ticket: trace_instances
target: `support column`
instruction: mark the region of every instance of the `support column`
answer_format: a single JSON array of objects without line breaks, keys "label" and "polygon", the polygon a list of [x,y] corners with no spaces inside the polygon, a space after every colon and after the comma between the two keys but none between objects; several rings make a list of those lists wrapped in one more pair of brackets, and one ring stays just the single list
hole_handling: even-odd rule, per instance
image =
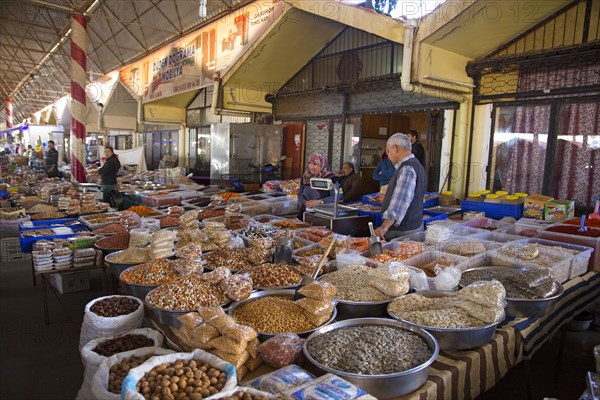
[{"label": "support column", "polygon": [[71,22],[71,30],[72,28],[71,41],[71,112],[70,157],[72,181],[76,181],[81,183],[86,182],[85,166],[86,156],[85,140],[86,136],[86,75],[87,65],[86,54],[87,32],[87,20],[85,16],[81,15],[72,15]]},{"label": "support column", "polygon": [[13,126],[13,115],[12,98],[8,97],[6,100],[6,127],[8,128],[12,128]]}]

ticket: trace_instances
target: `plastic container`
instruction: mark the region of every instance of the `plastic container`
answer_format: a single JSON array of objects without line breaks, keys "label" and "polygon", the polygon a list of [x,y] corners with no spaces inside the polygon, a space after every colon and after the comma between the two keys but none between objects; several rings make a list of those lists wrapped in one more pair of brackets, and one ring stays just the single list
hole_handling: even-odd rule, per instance
[{"label": "plastic container", "polygon": [[498,204],[502,203],[502,200],[499,195],[495,194],[488,194],[485,198],[484,202],[487,203],[493,203]]},{"label": "plastic container", "polygon": [[449,191],[445,191],[443,192],[442,192],[440,197],[439,200],[439,204],[440,206],[444,206],[451,207],[456,205],[456,199],[454,196],[453,192]]},{"label": "plastic container", "polygon": [[[43,240],[63,239],[67,239],[73,237],[77,235],[81,232],[88,231],[85,227],[81,225],[75,225],[66,227],[73,229],[73,233],[69,234],[59,235],[53,235],[33,237],[24,237],[21,235],[20,239],[21,251],[24,253],[31,253],[33,245],[38,241]],[[39,226],[38,229],[44,229],[47,227]],[[59,227],[59,225],[53,225],[54,228]],[[24,230],[31,230],[36,228],[30,228]]]},{"label": "plastic container", "polygon": [[508,204],[515,205],[522,204],[522,202],[519,197],[515,196],[504,196],[502,202],[504,204]]},{"label": "plastic container", "polygon": [[515,192],[514,196],[518,197],[520,202],[520,203],[524,203],[526,198],[528,197],[528,193],[520,192],[516,193]]},{"label": "plastic container", "polygon": [[484,198],[478,193],[472,193],[467,196],[467,200],[473,202],[483,202],[484,200]]},{"label": "plastic container", "polygon": [[511,223],[502,221],[498,221],[490,218],[477,218],[460,224],[464,226],[470,228],[481,229],[490,231],[494,231],[506,228],[512,225]]},{"label": "plastic container", "polygon": [[269,206],[271,214],[278,215],[295,214],[298,212],[299,208],[297,196],[284,196],[282,197],[278,197],[271,199],[265,201]]},{"label": "plastic container", "polygon": [[509,195],[509,192],[505,191],[496,191],[494,194],[498,195],[499,197],[503,198]]},{"label": "plastic container", "polygon": [[[403,261],[403,264],[408,265],[406,266],[420,267],[435,261],[443,257],[444,257],[455,262],[455,266],[463,271],[469,267],[469,258],[449,253],[444,252],[437,250],[426,250],[421,253],[413,256]],[[431,290],[435,290],[437,289],[430,287]],[[427,279],[433,279],[432,277]]]},{"label": "plastic container", "polygon": [[594,249],[590,247],[548,240],[544,239],[535,238],[524,240],[524,242],[531,243],[536,243],[547,246],[557,246],[572,250],[578,251],[571,260],[569,276],[569,279],[585,274],[588,270],[588,265]]},{"label": "plastic container", "polygon": [[480,190],[478,193],[482,196],[486,196],[490,194],[491,193],[490,190],[487,190],[483,189],[485,190]]},{"label": "plastic container", "polygon": [[[596,238],[564,233],[548,231],[549,230],[543,230],[538,237],[559,242],[579,245],[593,248],[594,252],[590,258],[588,266],[589,271],[600,271],[600,237]],[[592,228],[588,228],[588,230],[599,231],[599,229]],[[569,226],[567,225],[554,225],[557,226]]]},{"label": "plastic container", "polygon": [[440,213],[429,211],[423,211],[423,220],[425,227],[429,224],[435,221],[443,220],[448,218],[450,216],[446,213]]},{"label": "plastic container", "polygon": [[506,204],[499,204],[464,200],[461,203],[461,207],[463,211],[478,211],[485,212],[486,216],[495,219],[501,219],[508,216],[517,219],[521,218],[523,214],[523,205],[521,204],[516,205]]},{"label": "plastic container", "polygon": [[528,238],[538,237],[545,228],[519,224],[513,224],[501,229],[498,229],[497,232],[506,234],[511,235],[515,235],[520,236],[525,239]]},{"label": "plastic container", "polygon": [[142,200],[142,204],[151,207],[167,206],[176,205],[180,204],[181,198],[174,194],[167,194],[169,195],[149,196],[145,196]]},{"label": "plastic container", "polygon": [[522,236],[508,234],[495,232],[488,232],[486,233],[480,233],[473,235],[468,236],[468,239],[482,240],[500,243],[506,243],[520,240],[524,240]]}]

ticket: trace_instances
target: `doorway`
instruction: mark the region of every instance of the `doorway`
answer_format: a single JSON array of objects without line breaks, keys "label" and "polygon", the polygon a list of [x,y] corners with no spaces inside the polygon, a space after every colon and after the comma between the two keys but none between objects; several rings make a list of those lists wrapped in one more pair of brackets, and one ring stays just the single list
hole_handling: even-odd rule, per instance
[{"label": "doorway", "polygon": [[286,157],[283,167],[282,176],[283,179],[293,179],[301,177],[302,173],[302,167],[304,156],[304,138],[305,134],[304,129],[304,123],[299,122],[285,124],[283,130],[283,153]]}]

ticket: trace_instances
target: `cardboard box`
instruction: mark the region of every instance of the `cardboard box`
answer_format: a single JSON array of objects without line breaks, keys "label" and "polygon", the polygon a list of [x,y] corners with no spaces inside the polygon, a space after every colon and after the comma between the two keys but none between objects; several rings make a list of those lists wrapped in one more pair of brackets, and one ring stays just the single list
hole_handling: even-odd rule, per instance
[{"label": "cardboard box", "polygon": [[566,219],[574,217],[575,210],[574,201],[572,200],[554,200],[545,203],[544,213],[545,215],[544,219],[548,221],[563,221]]},{"label": "cardboard box", "polygon": [[70,293],[89,290],[90,288],[90,271],[79,271],[77,272],[69,272],[55,273],[50,275],[50,283],[62,294]]},{"label": "cardboard box", "polygon": [[554,200],[554,198],[552,197],[539,194],[535,194],[527,197],[524,203],[523,217],[540,219],[544,219],[544,210],[546,202]]}]

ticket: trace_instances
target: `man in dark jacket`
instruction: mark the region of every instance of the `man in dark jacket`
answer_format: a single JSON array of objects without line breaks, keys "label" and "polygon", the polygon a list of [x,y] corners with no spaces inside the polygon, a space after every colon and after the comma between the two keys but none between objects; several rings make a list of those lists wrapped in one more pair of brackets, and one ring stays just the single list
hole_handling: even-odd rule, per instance
[{"label": "man in dark jacket", "polygon": [[343,190],[343,201],[346,203],[358,201],[361,199],[362,193],[361,188],[362,180],[359,174],[356,173],[353,164],[349,162],[344,162],[342,169],[342,175],[336,179],[340,184]]},{"label": "man in dark jacket", "polygon": [[58,164],[59,154],[55,147],[55,142],[51,140],[47,142],[48,149],[45,156],[45,164],[46,170],[48,177],[57,177],[59,172],[58,169]]},{"label": "man in dark jacket", "polygon": [[415,130],[409,130],[408,136],[412,145],[412,153],[415,157],[421,164],[426,169],[425,162],[425,151],[423,145],[419,142],[418,137],[418,132]]},{"label": "man in dark jacket", "polygon": [[105,151],[106,160],[104,164],[98,171],[102,179],[102,183],[101,187],[103,194],[103,202],[109,202],[110,198],[110,194],[117,186],[117,176],[121,166],[120,162],[114,152],[112,147],[106,146]]}]

